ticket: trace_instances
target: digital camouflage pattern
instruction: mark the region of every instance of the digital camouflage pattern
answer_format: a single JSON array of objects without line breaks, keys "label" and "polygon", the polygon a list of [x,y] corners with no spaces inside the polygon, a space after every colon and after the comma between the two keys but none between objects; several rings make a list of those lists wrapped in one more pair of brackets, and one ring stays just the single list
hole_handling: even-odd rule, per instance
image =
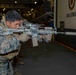
[{"label": "digital camouflage pattern", "polygon": [[0,75],[14,75],[13,68],[10,62],[8,61],[10,60],[3,59],[3,61],[0,57]]},{"label": "digital camouflage pattern", "polygon": [[[11,63],[7,57],[7,53],[11,54],[9,53],[16,50],[19,48],[19,44],[20,44],[16,37],[17,35],[16,34],[14,35],[15,34],[6,36],[2,35],[2,37],[0,34],[0,75],[14,75],[13,72],[14,74],[13,69]],[[7,27],[3,24],[5,23],[0,23],[0,27],[4,29],[5,28]],[[3,56],[3,53],[5,55],[6,53],[6,56]],[[1,57],[1,55],[2,55],[2,56]]]}]

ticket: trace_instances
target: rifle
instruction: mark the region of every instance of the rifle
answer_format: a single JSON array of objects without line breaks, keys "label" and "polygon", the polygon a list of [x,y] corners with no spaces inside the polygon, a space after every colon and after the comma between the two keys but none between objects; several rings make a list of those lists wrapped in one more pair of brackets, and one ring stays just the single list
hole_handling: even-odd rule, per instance
[{"label": "rifle", "polygon": [[52,34],[59,34],[72,35],[76,35],[76,32],[57,32],[57,30],[52,29],[54,28],[48,27],[42,27],[38,24],[34,24],[27,22],[22,25],[24,26],[22,26],[18,29],[7,29],[9,28],[3,29],[0,27],[0,35],[8,35],[16,33],[14,32],[18,33],[22,32],[27,34],[31,36],[32,40],[33,46],[38,46],[38,41],[42,42],[43,40],[47,42],[51,41]]}]

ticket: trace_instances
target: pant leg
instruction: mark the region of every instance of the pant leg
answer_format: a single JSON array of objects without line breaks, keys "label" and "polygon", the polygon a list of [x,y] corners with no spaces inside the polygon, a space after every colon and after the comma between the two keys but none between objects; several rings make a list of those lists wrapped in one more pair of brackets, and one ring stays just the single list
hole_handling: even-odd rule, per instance
[{"label": "pant leg", "polygon": [[8,74],[6,75],[14,75],[13,67],[10,61],[9,63],[8,67],[9,65],[8,70]]},{"label": "pant leg", "polygon": [[13,72],[14,74],[13,69],[11,63],[8,61],[4,62],[0,62],[0,75],[14,75]]},{"label": "pant leg", "polygon": [[8,71],[7,67],[8,63],[6,63],[0,62],[0,75],[8,75]]}]

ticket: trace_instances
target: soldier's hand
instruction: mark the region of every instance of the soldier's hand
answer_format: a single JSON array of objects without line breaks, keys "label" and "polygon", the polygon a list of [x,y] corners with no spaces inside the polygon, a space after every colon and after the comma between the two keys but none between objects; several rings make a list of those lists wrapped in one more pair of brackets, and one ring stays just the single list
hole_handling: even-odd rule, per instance
[{"label": "soldier's hand", "polygon": [[23,42],[27,41],[31,38],[25,33],[22,33],[24,34],[20,34],[18,37],[18,41],[19,40]]}]

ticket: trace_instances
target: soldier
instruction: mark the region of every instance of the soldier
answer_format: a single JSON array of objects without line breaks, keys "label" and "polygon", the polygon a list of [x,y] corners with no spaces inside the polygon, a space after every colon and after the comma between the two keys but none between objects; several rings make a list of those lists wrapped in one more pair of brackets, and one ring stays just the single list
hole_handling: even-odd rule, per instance
[{"label": "soldier", "polygon": [[[18,35],[18,34],[4,35],[1,36],[0,34],[0,75],[14,75],[14,73],[13,68],[11,64],[10,59],[14,58],[18,53],[18,49],[20,44],[20,41],[24,41],[23,42],[28,40],[29,38],[30,37],[26,34],[25,33]],[[15,29],[19,28],[22,24],[22,22],[23,18],[21,16],[18,12],[14,10],[11,10],[7,12],[5,16],[5,18],[4,16],[0,24],[0,28],[5,29],[6,28]]]}]

